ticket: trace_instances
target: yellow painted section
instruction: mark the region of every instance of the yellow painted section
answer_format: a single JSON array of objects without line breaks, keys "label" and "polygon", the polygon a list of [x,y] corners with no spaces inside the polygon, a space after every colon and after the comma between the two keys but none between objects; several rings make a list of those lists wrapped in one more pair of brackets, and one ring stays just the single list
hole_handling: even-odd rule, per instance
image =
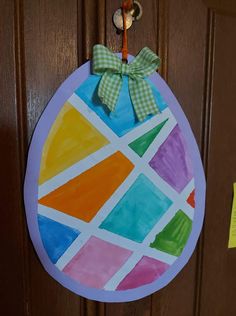
[{"label": "yellow painted section", "polygon": [[236,248],[236,184],[235,182],[233,186],[234,190],[234,194],[232,208],[231,218],[230,225],[230,230],[229,237],[228,248]]},{"label": "yellow painted section", "polygon": [[39,184],[43,183],[56,175],[99,149],[109,143],[107,139],[69,103],[66,102],[56,119],[50,131],[44,146],[42,156],[39,180]]}]

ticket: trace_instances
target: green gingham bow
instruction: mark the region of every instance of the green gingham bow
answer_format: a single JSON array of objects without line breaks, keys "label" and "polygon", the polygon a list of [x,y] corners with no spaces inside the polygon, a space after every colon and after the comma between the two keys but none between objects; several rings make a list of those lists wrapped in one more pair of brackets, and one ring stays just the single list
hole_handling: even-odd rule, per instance
[{"label": "green gingham bow", "polygon": [[132,103],[136,114],[139,121],[143,121],[148,114],[157,114],[159,111],[150,86],[144,78],[155,72],[160,63],[160,58],[147,47],[143,48],[133,61],[129,64],[125,64],[113,53],[104,46],[102,45],[95,45],[93,49],[93,73],[97,75],[101,75],[102,77],[99,84],[98,91],[98,95],[102,103],[108,107],[110,111],[114,111],[120,92],[122,85],[122,76],[126,74],[129,78],[129,90]]}]

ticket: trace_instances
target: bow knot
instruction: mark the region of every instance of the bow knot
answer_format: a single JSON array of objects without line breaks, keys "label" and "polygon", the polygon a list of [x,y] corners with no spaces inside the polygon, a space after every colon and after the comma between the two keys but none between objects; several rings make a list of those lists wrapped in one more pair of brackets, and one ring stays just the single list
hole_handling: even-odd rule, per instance
[{"label": "bow knot", "polygon": [[129,76],[130,74],[130,66],[128,64],[122,63],[121,64],[121,70],[120,71],[122,75],[126,75]]},{"label": "bow knot", "polygon": [[144,78],[155,72],[159,65],[160,61],[159,57],[148,48],[147,47],[143,48],[133,61],[129,64],[124,64],[117,56],[102,45],[95,45],[93,52],[93,73],[102,76],[98,89],[98,95],[102,103],[106,105],[110,111],[114,111],[120,92],[122,85],[122,76],[126,74],[129,78],[129,90],[132,103],[136,114],[139,121],[143,121],[148,114],[157,114],[159,111],[151,87]]}]

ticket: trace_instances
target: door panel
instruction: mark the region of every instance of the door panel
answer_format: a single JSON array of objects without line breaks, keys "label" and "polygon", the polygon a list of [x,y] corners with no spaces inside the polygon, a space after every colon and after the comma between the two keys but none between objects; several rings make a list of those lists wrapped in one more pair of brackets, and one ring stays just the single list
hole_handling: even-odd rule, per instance
[{"label": "door panel", "polygon": [[[18,24],[18,14],[19,10],[14,5],[13,1],[10,2],[6,0],[1,2],[0,7],[0,90],[0,125],[1,165],[0,170],[1,178],[0,182],[1,188],[1,225],[0,236],[1,240],[0,281],[1,310],[7,315],[25,315],[27,300],[27,285],[23,276],[27,273],[25,257],[27,254],[26,232],[22,206],[21,191],[22,182],[24,153],[23,146],[21,139],[24,122],[22,106],[21,87],[20,81],[21,77],[19,70],[19,41],[14,38],[16,37],[14,26]],[[14,304],[11,302],[14,298]]]},{"label": "door panel", "polygon": [[236,10],[235,1],[233,0],[228,0],[224,1],[220,0],[204,0],[205,4],[210,8],[217,11],[222,13],[225,14],[235,15],[236,14]]},{"label": "door panel", "polygon": [[[78,65],[77,54],[77,5],[76,1],[37,1],[27,0],[22,3],[23,7],[23,11],[22,16],[23,22],[25,62],[25,87],[27,100],[28,128],[26,137],[30,139],[36,123],[45,106],[58,87],[64,80]],[[29,256],[29,276],[28,274],[30,293],[30,315],[38,316],[43,315],[55,315],[62,316],[67,314],[72,316],[80,314],[80,299],[74,294],[62,287],[47,274],[42,267],[30,243]]]},{"label": "door panel", "polygon": [[122,38],[116,32],[112,22],[112,15],[121,4],[121,0],[17,0],[13,1],[1,0],[0,5],[0,90],[0,119],[1,141],[4,151],[1,156],[1,210],[3,214],[1,228],[2,252],[5,256],[1,262],[1,311],[3,315],[56,316],[70,315],[93,316],[124,316],[129,315],[152,316],[198,316],[232,316],[236,314],[236,302],[232,299],[236,289],[234,281],[236,257],[235,250],[227,250],[227,244],[232,196],[232,184],[236,178],[235,170],[236,161],[235,136],[236,96],[235,60],[236,50],[235,38],[236,32],[235,1],[199,0],[158,0],[141,1],[143,8],[143,18],[128,31],[130,53],[135,55],[142,47],[147,46],[159,54],[162,60],[160,72],[167,81],[180,102],[192,128],[202,153],[208,181],[207,207],[204,229],[197,248],[188,264],[168,286],[151,296],[135,302],[116,304],[106,304],[90,301],[77,296],[64,288],[51,278],[43,269],[34,251],[27,232],[22,197],[22,187],[28,143],[38,119],[46,105],[58,87],[70,73],[92,56],[92,46],[97,43],[105,44],[114,51],[120,51]]},{"label": "door panel", "polygon": [[[226,11],[230,8],[226,5],[225,7],[221,6],[221,11],[210,11],[211,20],[210,31],[210,37],[209,62],[210,73],[208,79],[208,85],[209,89],[208,93],[209,119],[209,143],[207,147],[207,153],[206,166],[208,183],[207,202],[207,209],[205,221],[204,236],[204,243],[202,264],[201,303],[200,315],[236,315],[236,307],[234,295],[236,291],[235,276],[236,253],[234,249],[227,249],[232,202],[232,186],[236,179],[236,162],[235,139],[236,132],[235,115],[236,93],[236,63],[235,59],[236,51],[235,37],[236,33],[236,16],[221,13]],[[236,4],[234,1],[234,9],[236,13]],[[216,8],[219,3],[216,1]]]}]

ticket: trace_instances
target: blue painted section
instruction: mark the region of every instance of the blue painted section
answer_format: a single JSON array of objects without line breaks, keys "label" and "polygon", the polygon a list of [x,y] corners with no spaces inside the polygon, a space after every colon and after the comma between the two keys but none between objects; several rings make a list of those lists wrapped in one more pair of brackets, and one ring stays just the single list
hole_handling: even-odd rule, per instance
[{"label": "blue painted section", "polygon": [[[149,115],[143,122],[138,122],[133,109],[128,89],[128,77],[123,75],[123,82],[122,87],[116,107],[115,112],[110,112],[100,101],[97,94],[98,86],[101,77],[96,75],[90,75],[88,78],[75,92],[110,128],[120,137],[122,136],[135,127],[141,124],[150,119],[153,115]],[[155,99],[158,105],[160,111],[164,110],[167,106],[162,97],[155,86],[147,78],[147,80],[151,86]]]},{"label": "blue painted section", "polygon": [[55,264],[58,260],[72,243],[78,236],[80,232],[76,230],[64,225],[50,219],[41,215],[38,215],[38,219],[39,229],[43,244],[46,251],[50,259]]},{"label": "blue painted section", "polygon": [[169,208],[173,202],[167,197],[145,176],[141,174],[108,216],[99,227],[106,230],[107,230],[137,242],[142,242],[146,236]]}]

